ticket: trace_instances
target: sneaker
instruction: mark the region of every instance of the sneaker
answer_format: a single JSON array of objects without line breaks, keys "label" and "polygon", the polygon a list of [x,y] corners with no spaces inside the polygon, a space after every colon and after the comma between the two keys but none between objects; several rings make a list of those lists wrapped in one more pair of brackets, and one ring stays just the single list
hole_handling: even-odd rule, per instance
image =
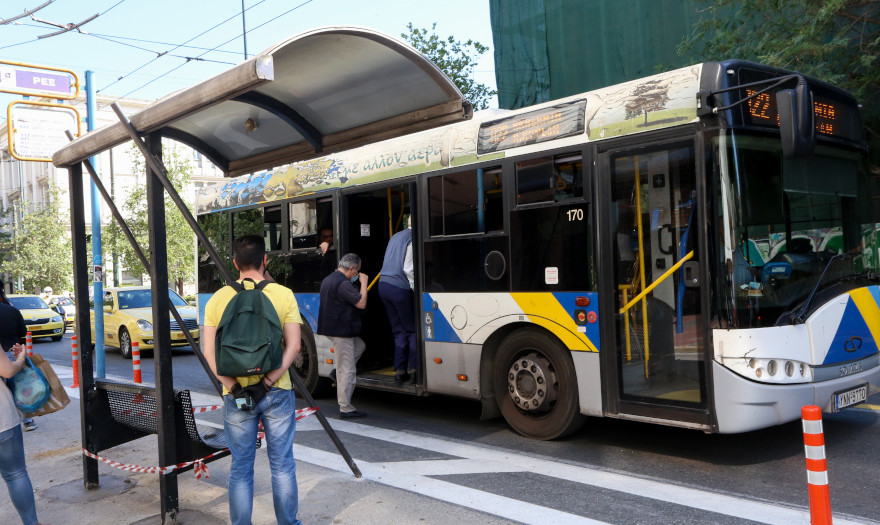
[{"label": "sneaker", "polygon": [[343,419],[357,418],[366,416],[366,413],[362,412],[358,410],[353,410],[355,411],[347,412],[340,412],[340,418]]},{"label": "sneaker", "polygon": [[36,423],[32,420],[24,422],[24,430],[27,431],[32,431],[37,429],[37,427]]}]

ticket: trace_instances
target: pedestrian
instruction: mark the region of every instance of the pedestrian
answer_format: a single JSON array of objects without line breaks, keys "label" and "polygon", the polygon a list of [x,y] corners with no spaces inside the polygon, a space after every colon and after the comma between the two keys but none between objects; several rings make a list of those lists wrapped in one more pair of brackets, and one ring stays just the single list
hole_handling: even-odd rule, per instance
[{"label": "pedestrian", "polygon": [[[295,431],[295,403],[288,370],[300,350],[300,327],[302,320],[292,290],[271,281],[262,290],[276,310],[283,332],[283,357],[281,366],[264,374],[240,377],[223,376],[217,373],[216,331],[227,305],[237,294],[236,290],[228,285],[216,292],[206,305],[203,344],[205,358],[223,386],[224,404],[224,429],[232,460],[227,484],[231,521],[233,525],[250,524],[253,507],[254,467],[259,422],[262,421],[266,435],[267,451],[270,466],[276,523],[284,525],[301,525],[297,517],[298,507],[298,492],[292,447]],[[233,263],[240,273],[239,281],[247,289],[266,279],[267,258],[263,236],[247,235],[233,241]],[[253,402],[251,406],[238,404],[244,397]],[[247,286],[245,279],[252,279],[251,286]]]},{"label": "pedestrian", "polygon": [[0,376],[5,379],[0,381],[0,473],[6,484],[11,499],[24,525],[33,525],[38,523],[33,488],[26,467],[23,437],[20,426],[20,414],[15,404],[12,393],[4,380],[10,378],[23,369],[26,352],[23,346],[17,342],[12,346],[2,346],[9,349],[16,359],[12,362],[4,351],[0,353]]},{"label": "pedestrian", "polygon": [[322,281],[320,289],[320,302],[317,333],[330,338],[335,353],[337,396],[341,418],[346,419],[366,416],[364,412],[358,410],[350,403],[356,381],[356,363],[365,350],[365,343],[359,336],[361,332],[361,310],[366,309],[368,276],[360,272],[361,258],[352,252],[342,256],[336,269]]},{"label": "pedestrian", "polygon": [[[10,349],[26,337],[27,329],[20,311],[11,304],[6,296],[4,283],[0,279],[0,346],[6,349]],[[32,417],[22,418],[22,424],[25,431],[31,431],[36,430],[37,425]],[[8,356],[10,360],[16,359],[10,350]]]},{"label": "pedestrian", "polygon": [[396,384],[402,384],[407,380],[413,384],[417,384],[418,355],[416,349],[414,298],[414,270],[412,250],[412,231],[411,226],[406,229],[396,233],[391,238],[386,248],[378,286],[379,295],[383,302],[390,322],[395,343],[394,366]]}]

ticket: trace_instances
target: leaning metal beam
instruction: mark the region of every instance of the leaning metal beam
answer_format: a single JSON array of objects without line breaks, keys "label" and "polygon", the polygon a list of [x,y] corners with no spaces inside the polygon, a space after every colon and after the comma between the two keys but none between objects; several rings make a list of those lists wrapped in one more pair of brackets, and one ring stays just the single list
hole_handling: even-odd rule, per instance
[{"label": "leaning metal beam", "polygon": [[[211,243],[200,227],[168,178],[166,169],[161,161],[148,148],[134,126],[121,109],[118,104],[114,103],[112,108],[128,131],[130,138],[138,147],[155,177],[164,187],[173,201],[204,247],[216,266],[222,273],[227,283],[235,282],[234,277],[221,259]],[[362,475],[359,469],[321,411],[314,413],[356,477],[360,478]],[[318,406],[299,377],[295,372],[289,373],[290,379],[297,390],[311,407]]]},{"label": "leaning metal beam", "polygon": [[[152,275],[149,261],[111,197],[90,161],[88,159],[82,162],[96,186],[120,228],[132,247],[139,260],[152,279]],[[204,368],[219,394],[222,394],[222,386],[212,372],[198,344],[193,338],[189,330],[184,329],[183,332],[189,344]],[[175,319],[179,327],[185,327],[182,317],[173,304],[169,304],[169,311]],[[73,141],[73,136],[69,130],[65,132],[69,139]]]}]

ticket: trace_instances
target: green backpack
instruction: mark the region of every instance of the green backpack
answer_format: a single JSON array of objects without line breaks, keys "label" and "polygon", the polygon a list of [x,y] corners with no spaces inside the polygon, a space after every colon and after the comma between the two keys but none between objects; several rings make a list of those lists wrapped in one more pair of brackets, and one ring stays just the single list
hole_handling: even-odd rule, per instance
[{"label": "green backpack", "polygon": [[[234,282],[231,285],[237,292],[225,309],[216,332],[216,362],[218,375],[238,377],[264,374],[281,366],[283,358],[282,338],[283,332],[276,309],[262,290],[270,282],[265,280],[254,284],[254,289],[246,289],[243,283]],[[253,283],[253,279],[245,279]]]}]

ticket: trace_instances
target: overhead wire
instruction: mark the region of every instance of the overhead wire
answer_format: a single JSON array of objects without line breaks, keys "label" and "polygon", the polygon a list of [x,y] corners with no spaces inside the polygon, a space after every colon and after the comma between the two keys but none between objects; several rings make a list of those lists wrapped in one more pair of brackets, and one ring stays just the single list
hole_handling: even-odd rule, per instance
[{"label": "overhead wire", "polygon": [[[219,44],[213,48],[207,50],[197,57],[187,58],[185,62],[162,74],[110,102],[99,109],[106,107],[117,101],[130,95],[183,67],[192,61],[204,61],[201,57],[210,52],[215,51],[220,47],[248,33],[266,25],[310,3],[315,0],[306,0],[300,4],[272,18],[261,24],[249,29],[245,32]],[[236,15],[213,27],[209,31],[239,15]],[[261,1],[246,9],[246,11],[266,0]],[[186,42],[192,41],[195,37]]]},{"label": "overhead wire", "polygon": [[[189,39],[182,44],[176,46],[164,53],[157,53],[157,56],[126,74],[119,77],[114,81],[98,90],[97,92],[103,91],[119,82],[134,73],[151,64],[166,54],[181,47],[228,22],[236,17],[240,14],[238,13],[230,17]],[[244,10],[247,11],[265,2],[267,0],[261,0]],[[161,76],[129,93],[130,94],[138,90],[161,77]],[[190,62],[193,58],[189,56],[181,66]],[[181,67],[179,66],[161,75],[164,76]]]}]

